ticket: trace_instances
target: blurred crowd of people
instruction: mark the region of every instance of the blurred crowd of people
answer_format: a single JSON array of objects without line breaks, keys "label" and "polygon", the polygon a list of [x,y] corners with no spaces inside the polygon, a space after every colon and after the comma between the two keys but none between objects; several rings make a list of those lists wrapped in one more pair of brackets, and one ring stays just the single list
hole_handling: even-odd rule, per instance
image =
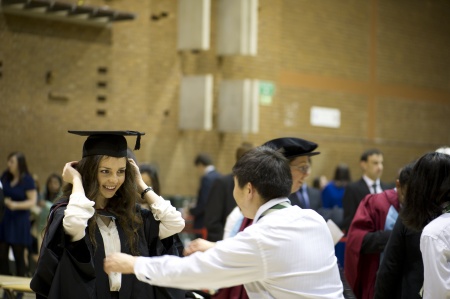
[{"label": "blurred crowd of people", "polygon": [[[316,144],[293,138],[282,138],[272,140],[264,145],[280,151],[290,162],[292,181],[292,189],[288,198],[291,205],[316,212],[326,221],[334,222],[344,234],[339,243],[334,246],[345,298],[449,298],[450,286],[448,282],[450,253],[449,215],[450,207],[450,149],[446,147],[437,149],[402,167],[395,182],[386,183],[381,180],[383,169],[383,153],[377,149],[368,149],[360,155],[361,176],[353,182],[348,165],[341,163],[335,167],[334,176],[329,180],[323,175],[315,176],[310,187],[306,182],[312,171],[312,157],[320,152],[314,152]],[[37,177],[29,171],[24,153],[14,152],[7,157],[7,166],[0,179],[0,275],[32,276],[36,268],[44,233],[52,206],[63,194],[63,177],[56,172],[49,174],[42,189]],[[189,256],[197,252],[204,252],[215,247],[217,242],[232,238],[253,224],[253,219],[246,217],[236,202],[235,173],[222,174],[217,171],[210,155],[201,152],[193,161],[199,175],[199,186],[195,203],[183,215],[192,219],[195,240],[185,245],[184,255]],[[144,186],[151,186],[143,191],[139,205],[146,210],[152,209],[144,195],[149,189],[157,195],[162,195],[157,166],[145,163],[137,165]],[[216,298],[249,298],[243,285],[233,287],[196,291],[206,297]],[[243,143],[235,150],[236,161],[256,147],[249,143]],[[289,146],[296,147],[295,156],[289,150]],[[131,151],[126,155],[137,163]]]}]

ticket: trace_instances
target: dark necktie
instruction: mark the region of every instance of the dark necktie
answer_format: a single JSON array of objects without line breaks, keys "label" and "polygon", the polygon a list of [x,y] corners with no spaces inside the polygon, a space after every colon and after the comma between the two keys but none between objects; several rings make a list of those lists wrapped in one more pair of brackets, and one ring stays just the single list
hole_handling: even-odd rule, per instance
[{"label": "dark necktie", "polygon": [[304,190],[302,186],[297,192],[297,195],[299,199],[300,203],[300,207],[306,209],[310,208],[309,205],[309,203],[305,200],[303,192]]},{"label": "dark necktie", "polygon": [[373,190],[373,194],[376,194],[377,192],[377,184],[373,184],[372,186]]}]

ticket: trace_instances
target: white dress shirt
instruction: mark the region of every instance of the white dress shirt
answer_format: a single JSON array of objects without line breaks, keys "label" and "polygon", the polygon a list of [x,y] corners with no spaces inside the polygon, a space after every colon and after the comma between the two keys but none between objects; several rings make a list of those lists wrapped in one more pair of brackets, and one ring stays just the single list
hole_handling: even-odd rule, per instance
[{"label": "white dress shirt", "polygon": [[[71,236],[73,242],[80,240],[85,236],[85,231],[89,219],[94,215],[95,211],[93,207],[96,203],[86,198],[85,193],[79,192],[70,194],[70,200],[65,211],[65,215],[63,221],[63,226],[66,233]],[[156,220],[160,221],[159,230],[159,236],[161,240],[181,231],[184,227],[185,223],[180,212],[175,209],[170,203],[159,196],[159,200],[150,206],[152,214]],[[115,252],[120,252],[121,246],[120,240],[115,221],[113,219],[107,227],[102,220],[97,219],[97,224],[103,239],[105,256]],[[119,291],[121,284],[121,274],[117,273],[112,273],[109,275],[110,291]]]},{"label": "white dress shirt", "polygon": [[440,216],[429,223],[424,229],[421,236],[420,243],[424,267],[424,278],[423,299],[450,298],[450,213],[445,213]]},{"label": "white dress shirt", "polygon": [[[96,216],[96,221],[100,231],[104,243],[105,257],[113,253],[121,251],[121,246],[120,239],[116,224],[114,219],[111,220],[108,226],[104,223],[100,216]],[[117,273],[109,274],[110,291],[119,291],[121,284],[121,274]]]},{"label": "white dress shirt", "polygon": [[216,289],[244,284],[246,290],[250,298],[281,298],[285,299],[294,298],[328,298],[336,299],[343,298],[343,289],[339,274],[331,235],[323,218],[313,210],[307,210],[294,206],[272,212],[257,220],[262,213],[277,203],[289,201],[286,198],[272,200],[261,206],[256,215],[256,222],[235,236],[216,243],[216,246],[204,252],[197,252],[187,257],[166,256],[150,258],[138,257],[134,267],[134,271],[138,279],[153,285],[168,286],[189,289]]}]

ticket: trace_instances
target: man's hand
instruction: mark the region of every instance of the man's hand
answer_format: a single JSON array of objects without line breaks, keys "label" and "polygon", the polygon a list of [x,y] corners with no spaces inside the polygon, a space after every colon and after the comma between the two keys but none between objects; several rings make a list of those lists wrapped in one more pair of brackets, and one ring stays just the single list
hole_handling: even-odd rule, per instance
[{"label": "man's hand", "polygon": [[136,261],[136,257],[127,254],[121,253],[113,253],[105,258],[104,263],[104,270],[108,275],[114,272],[117,272],[125,274],[133,274],[134,272],[134,265]]},{"label": "man's hand", "polygon": [[215,246],[215,242],[212,242],[199,238],[192,241],[184,248],[183,255],[186,256],[190,255],[198,251],[204,252],[205,251]]}]

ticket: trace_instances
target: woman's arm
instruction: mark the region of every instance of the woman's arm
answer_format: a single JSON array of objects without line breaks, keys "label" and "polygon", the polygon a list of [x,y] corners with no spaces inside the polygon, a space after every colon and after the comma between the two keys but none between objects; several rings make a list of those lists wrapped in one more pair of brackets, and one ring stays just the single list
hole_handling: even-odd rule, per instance
[{"label": "woman's arm", "polygon": [[[144,194],[143,198],[149,206],[153,215],[156,220],[160,221],[159,232],[159,238],[162,239],[166,238],[182,231],[185,225],[185,222],[180,212],[175,209],[176,208],[171,205],[170,201],[165,200],[160,196],[156,194],[152,189]],[[139,194],[143,194],[141,193],[148,188],[148,187],[142,179],[139,169],[133,159],[129,159],[130,164],[134,167],[136,177],[137,187]]]},{"label": "woman's arm", "polygon": [[26,190],[26,200],[24,201],[12,201],[11,198],[7,197],[5,199],[5,205],[11,210],[29,210],[35,206],[36,206],[37,200],[37,191],[36,189]]},{"label": "woman's arm", "polygon": [[95,213],[94,202],[89,200],[85,195],[80,173],[73,167],[77,162],[70,162],[65,165],[63,172],[63,179],[64,181],[72,184],[72,194],[70,195],[69,202],[65,211],[65,215],[63,221],[63,226],[66,234],[71,235],[71,241],[73,242],[81,240],[85,235],[85,231],[88,221]]},{"label": "woman's arm", "polygon": [[145,193],[144,198],[147,202],[155,219],[160,221],[159,230],[159,238],[162,239],[166,238],[182,231],[185,226],[185,222],[180,212],[175,209],[168,200],[164,200],[163,198],[159,196],[151,190]]}]

